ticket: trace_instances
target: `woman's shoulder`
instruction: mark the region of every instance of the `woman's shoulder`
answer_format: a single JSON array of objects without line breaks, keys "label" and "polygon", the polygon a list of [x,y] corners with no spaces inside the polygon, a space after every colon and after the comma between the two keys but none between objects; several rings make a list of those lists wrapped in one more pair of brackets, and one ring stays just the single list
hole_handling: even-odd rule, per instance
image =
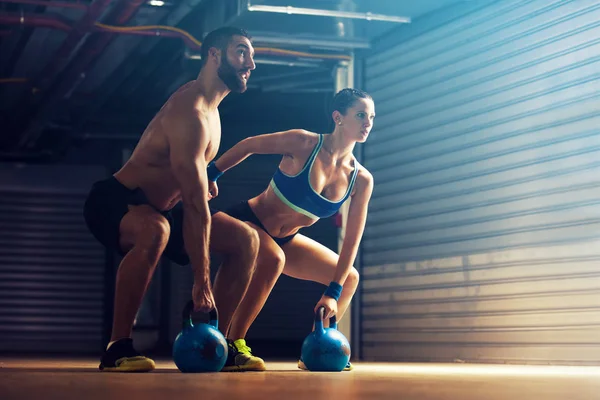
[{"label": "woman's shoulder", "polygon": [[318,142],[321,135],[320,134],[303,129],[292,129],[287,131],[287,133],[296,146],[303,148],[307,148],[312,149]]},{"label": "woman's shoulder", "polygon": [[356,181],[355,184],[355,188],[361,189],[366,189],[371,190],[373,186],[374,182],[373,175],[361,164],[354,157],[354,164],[357,171]]}]

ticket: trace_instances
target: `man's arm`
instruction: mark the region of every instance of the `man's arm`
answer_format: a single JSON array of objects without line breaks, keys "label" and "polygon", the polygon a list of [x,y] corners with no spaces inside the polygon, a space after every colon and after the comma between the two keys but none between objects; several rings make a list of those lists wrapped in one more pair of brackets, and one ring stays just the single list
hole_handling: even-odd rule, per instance
[{"label": "man's arm", "polygon": [[219,171],[224,172],[240,163],[249,156],[253,154],[273,154],[292,155],[308,146],[312,149],[319,138],[315,134],[299,129],[293,129],[286,131],[259,135],[247,138],[239,142],[222,155],[215,163],[215,165]]},{"label": "man's arm", "polygon": [[171,122],[167,132],[170,148],[170,162],[173,173],[180,185],[184,212],[183,227],[183,235],[185,248],[190,258],[195,283],[204,283],[210,287],[209,252],[209,237],[211,220],[208,202],[208,190],[205,155],[208,143],[208,135],[202,122],[203,118],[194,108],[188,110],[184,109],[178,111]]}]

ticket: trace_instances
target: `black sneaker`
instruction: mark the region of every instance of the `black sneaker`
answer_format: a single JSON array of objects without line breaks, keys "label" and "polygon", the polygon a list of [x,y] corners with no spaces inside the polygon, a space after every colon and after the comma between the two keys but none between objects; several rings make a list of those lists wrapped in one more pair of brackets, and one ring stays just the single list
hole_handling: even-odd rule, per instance
[{"label": "black sneaker", "polygon": [[107,351],[103,355],[99,367],[100,371],[113,372],[147,372],[155,369],[155,364],[153,360],[139,354],[133,347],[133,340],[130,338],[125,338],[117,341],[111,345]]},{"label": "black sneaker", "polygon": [[222,370],[223,372],[246,371],[266,371],[265,361],[260,358],[252,355],[250,347],[247,346],[244,339],[238,339],[234,341],[227,339],[228,345],[228,355],[226,363]]}]

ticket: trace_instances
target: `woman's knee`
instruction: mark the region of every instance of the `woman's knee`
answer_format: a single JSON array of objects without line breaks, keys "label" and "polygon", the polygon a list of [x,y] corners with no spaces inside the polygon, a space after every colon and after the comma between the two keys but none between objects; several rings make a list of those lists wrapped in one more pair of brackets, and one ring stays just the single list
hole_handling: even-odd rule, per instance
[{"label": "woman's knee", "polygon": [[268,270],[274,275],[279,276],[282,272],[284,268],[286,260],[285,254],[279,246],[275,246],[267,249],[265,248],[260,248],[257,265],[264,271]]},{"label": "woman's knee", "polygon": [[358,272],[356,268],[352,267],[350,271],[344,284],[344,286],[348,288],[352,288],[352,290],[355,290],[358,286],[360,277]]}]

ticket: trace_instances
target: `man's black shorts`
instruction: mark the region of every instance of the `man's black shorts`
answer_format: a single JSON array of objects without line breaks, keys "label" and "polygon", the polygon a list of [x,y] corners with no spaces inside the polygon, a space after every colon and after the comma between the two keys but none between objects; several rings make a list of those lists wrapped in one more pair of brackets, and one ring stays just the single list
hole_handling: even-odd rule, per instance
[{"label": "man's black shorts", "polygon": [[[141,189],[132,190],[124,186],[114,176],[97,182],[93,186],[85,202],[84,209],[84,217],[89,229],[98,241],[108,248],[113,250],[124,257],[119,241],[120,223],[125,214],[129,211],[128,205],[134,205],[149,204],[145,195]],[[168,211],[157,211],[168,220],[170,227],[170,237],[163,255],[172,261],[180,265],[186,265],[190,263],[189,257],[185,249],[183,237],[183,207],[180,203]],[[211,216],[218,211],[211,209]]]}]

